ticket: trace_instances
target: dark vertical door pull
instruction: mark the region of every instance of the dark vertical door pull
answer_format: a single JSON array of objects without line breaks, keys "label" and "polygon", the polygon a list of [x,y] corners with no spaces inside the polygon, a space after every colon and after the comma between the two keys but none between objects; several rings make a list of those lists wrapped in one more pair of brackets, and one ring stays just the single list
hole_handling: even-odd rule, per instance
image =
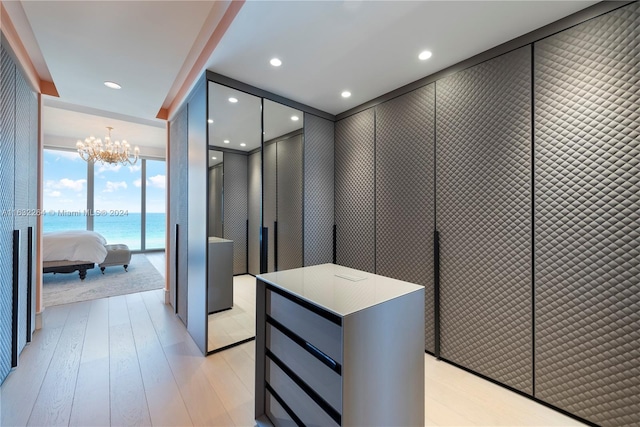
[{"label": "dark vertical door pull", "polygon": [[245,235],[245,249],[246,247],[245,261],[246,273],[249,273],[249,219],[246,220]]},{"label": "dark vertical door pull", "polygon": [[27,323],[26,332],[26,342],[30,343],[32,339],[32,311],[33,289],[33,227],[29,226],[27,233],[28,244],[27,271],[27,287],[26,310],[26,319]]},{"label": "dark vertical door pull", "polygon": [[336,245],[337,231],[337,226],[335,223],[333,226],[333,256],[332,261],[335,265],[336,263],[337,257],[336,253],[337,243]]},{"label": "dark vertical door pull", "polygon": [[13,279],[12,312],[12,340],[11,367],[18,367],[18,322],[19,300],[19,265],[20,259],[19,255],[20,249],[20,230],[13,230]]},{"label": "dark vertical door pull", "polygon": [[440,358],[440,283],[440,238],[439,231],[435,230],[434,233],[434,355],[438,358]]},{"label": "dark vertical door pull", "polygon": [[267,273],[268,267],[268,227],[262,227],[261,238],[261,243],[260,266],[260,274]]},{"label": "dark vertical door pull", "polygon": [[277,221],[274,221],[274,237],[273,235],[274,243],[274,270],[278,272],[278,225]]},{"label": "dark vertical door pull", "polygon": [[179,294],[178,290],[179,284],[179,230],[179,224],[175,223],[175,247],[174,254],[175,288],[175,304],[174,311],[177,315],[178,311],[178,302]]}]

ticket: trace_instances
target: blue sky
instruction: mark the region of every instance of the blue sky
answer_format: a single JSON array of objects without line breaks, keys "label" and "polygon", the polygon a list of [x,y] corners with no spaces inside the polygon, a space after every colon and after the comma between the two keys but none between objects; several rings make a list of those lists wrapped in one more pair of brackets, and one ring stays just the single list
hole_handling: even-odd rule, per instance
[{"label": "blue sky", "polygon": [[[44,188],[43,207],[47,210],[86,210],[87,184],[87,163],[74,151],[67,151],[44,149]],[[94,170],[94,209],[125,210],[131,213],[141,213],[141,160],[135,166],[111,165],[104,165],[96,164]],[[165,212],[165,161],[159,161],[147,160],[147,212]]]}]

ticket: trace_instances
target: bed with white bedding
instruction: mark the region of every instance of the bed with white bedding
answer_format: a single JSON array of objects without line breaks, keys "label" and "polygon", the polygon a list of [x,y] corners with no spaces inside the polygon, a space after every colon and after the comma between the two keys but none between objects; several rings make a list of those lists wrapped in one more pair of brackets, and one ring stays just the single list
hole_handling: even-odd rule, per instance
[{"label": "bed with white bedding", "polygon": [[78,270],[81,281],[86,277],[86,271],[93,268],[104,261],[107,255],[106,240],[102,235],[94,231],[82,230],[66,231],[43,233],[43,273],[71,273]]}]

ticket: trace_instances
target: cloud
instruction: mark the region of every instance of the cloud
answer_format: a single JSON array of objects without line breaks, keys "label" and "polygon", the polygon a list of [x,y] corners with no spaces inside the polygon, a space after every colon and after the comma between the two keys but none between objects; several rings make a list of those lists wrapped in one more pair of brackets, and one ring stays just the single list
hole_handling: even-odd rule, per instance
[{"label": "cloud", "polygon": [[133,185],[138,188],[142,187],[141,186],[141,179],[140,178],[133,181]]},{"label": "cloud", "polygon": [[131,173],[134,173],[141,170],[141,165],[133,165],[128,167]]},{"label": "cloud", "polygon": [[167,188],[166,187],[166,179],[165,175],[160,175],[160,174],[149,178],[148,181],[148,185],[152,187],[163,189]]},{"label": "cloud", "polygon": [[73,191],[78,192],[82,191],[87,181],[86,179],[82,179],[74,180],[67,178],[63,178],[57,181],[53,180],[47,180],[45,183],[45,188],[50,189],[69,189]]},{"label": "cloud", "polygon": [[120,189],[127,189],[127,183],[124,181],[119,182],[115,182],[107,181],[106,184],[105,188],[102,192],[114,192]]},{"label": "cloud", "polygon": [[74,161],[81,160],[81,158],[77,152],[73,151],[68,151],[56,150],[55,154],[56,156],[55,161],[57,162],[63,159]]},{"label": "cloud", "polygon": [[59,197],[61,196],[61,192],[56,190],[49,193],[49,196],[54,197]]},{"label": "cloud", "polygon": [[120,164],[106,164],[104,165],[100,165],[98,169],[97,173],[110,172],[117,172],[121,169],[122,165]]}]

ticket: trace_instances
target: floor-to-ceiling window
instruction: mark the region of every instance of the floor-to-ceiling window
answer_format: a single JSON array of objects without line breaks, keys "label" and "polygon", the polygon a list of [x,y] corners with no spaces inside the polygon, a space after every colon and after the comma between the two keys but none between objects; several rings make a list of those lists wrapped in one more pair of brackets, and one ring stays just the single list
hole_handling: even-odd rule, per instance
[{"label": "floor-to-ceiling window", "polygon": [[80,158],[76,152],[58,150],[44,149],[44,161],[43,204],[44,210],[43,223],[44,231],[54,231],[86,229],[87,225],[86,211],[87,207],[87,163]]},{"label": "floor-to-ceiling window", "polygon": [[142,216],[141,201],[142,188],[141,171],[143,161],[139,160],[136,165],[126,166],[119,164],[101,164],[97,163],[93,165],[94,178],[93,187],[93,199],[94,203],[93,210],[93,230],[103,235],[109,244],[121,243],[126,245],[132,250],[142,250],[141,235]]},{"label": "floor-to-ceiling window", "polygon": [[87,229],[96,231],[103,235],[109,244],[127,244],[131,250],[165,249],[165,160],[141,159],[134,165],[88,164],[78,156],[77,152],[48,148],[44,152],[44,191],[43,206],[45,211],[44,224],[44,232],[77,229]]},{"label": "floor-to-ceiling window", "polygon": [[145,247],[149,249],[165,248],[165,206],[165,188],[166,184],[165,169],[165,161],[153,160],[146,160],[145,165],[146,184],[145,211]]}]

